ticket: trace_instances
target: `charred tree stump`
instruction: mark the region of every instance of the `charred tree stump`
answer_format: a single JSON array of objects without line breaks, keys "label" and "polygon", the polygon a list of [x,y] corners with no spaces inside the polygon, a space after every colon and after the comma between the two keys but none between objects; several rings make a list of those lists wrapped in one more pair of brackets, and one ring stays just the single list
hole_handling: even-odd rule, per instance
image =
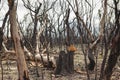
[{"label": "charred tree stump", "polygon": [[75,52],[71,52],[71,51],[66,54],[65,51],[60,51],[59,57],[57,61],[57,66],[54,73],[55,75],[62,74],[67,75],[65,74],[73,73],[74,69],[73,57],[73,53]]},{"label": "charred tree stump", "polygon": [[66,60],[65,62],[66,57],[65,59],[66,55],[65,51],[60,51],[59,57],[57,61],[57,66],[54,73],[56,74],[60,74],[61,72],[65,70],[66,66],[65,68],[66,63],[65,65]]},{"label": "charred tree stump", "polygon": [[73,57],[74,53],[73,51],[68,51],[67,56],[68,54],[68,68],[70,73],[73,73],[74,71],[74,60],[73,62],[74,58],[73,60],[74,56]]}]

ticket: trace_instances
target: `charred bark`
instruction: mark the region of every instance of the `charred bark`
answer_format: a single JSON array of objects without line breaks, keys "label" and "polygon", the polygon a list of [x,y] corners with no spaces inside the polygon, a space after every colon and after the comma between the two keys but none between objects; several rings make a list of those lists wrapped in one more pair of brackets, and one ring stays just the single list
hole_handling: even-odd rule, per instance
[{"label": "charred bark", "polygon": [[[119,42],[120,38],[120,34],[118,35],[114,38],[114,40],[117,39],[117,40],[118,41],[113,41],[114,43],[113,42],[114,47],[112,47],[108,60],[107,65],[105,69],[105,78],[106,80],[110,80],[111,76],[113,72],[113,68],[114,68],[117,62],[117,59],[120,54],[120,40]],[[119,38],[117,38],[117,37],[118,37]]]},{"label": "charred bark", "polygon": [[1,27],[0,30],[0,52],[2,50],[2,46],[3,38],[3,32]]},{"label": "charred bark", "polygon": [[74,55],[73,57],[74,53],[73,51],[68,51],[67,56],[68,54],[67,58],[68,56],[68,68],[70,73],[73,73],[74,71],[74,60],[73,62],[74,58]]},{"label": "charred bark", "polygon": [[66,54],[65,51],[60,51],[59,58],[58,57],[56,68],[54,74],[57,74],[55,75],[60,74],[65,74],[63,75],[69,74],[74,72],[74,67],[73,56],[74,52],[71,51]]},{"label": "charred bark", "polygon": [[55,70],[54,74],[59,74],[67,72],[67,69],[66,71],[67,67],[67,63],[66,65],[67,61],[67,56],[65,52],[66,51],[60,51],[59,57],[57,62],[57,66]]},{"label": "charred bark", "polygon": [[118,0],[114,0],[115,10],[115,28],[114,26],[115,30],[114,33],[115,33],[112,39],[112,43],[111,50],[108,60],[107,65],[105,69],[105,73],[104,71],[105,75],[105,80],[110,80],[111,78],[112,72],[113,74],[113,69],[115,66],[117,62],[117,59],[120,54],[120,20],[119,22],[120,16],[120,10],[119,12],[117,5],[118,7],[119,0],[117,1]]},{"label": "charred bark", "polygon": [[1,69],[1,80],[3,80],[3,71],[2,58],[2,48],[3,36],[3,31],[1,27],[0,30],[0,63],[1,67],[0,65]]},{"label": "charred bark", "polygon": [[95,64],[94,55],[91,53],[93,52],[90,48],[88,51],[88,58],[90,62],[88,65],[88,70],[92,70],[90,71],[94,70]]}]

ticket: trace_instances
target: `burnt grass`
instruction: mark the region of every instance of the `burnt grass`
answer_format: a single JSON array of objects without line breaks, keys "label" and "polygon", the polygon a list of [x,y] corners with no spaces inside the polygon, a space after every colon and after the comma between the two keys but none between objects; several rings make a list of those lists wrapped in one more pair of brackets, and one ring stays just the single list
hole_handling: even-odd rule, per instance
[{"label": "burnt grass", "polygon": [[[50,68],[52,69],[48,68],[50,69],[43,67],[38,61],[38,65],[37,69],[35,65],[34,64],[36,63],[29,61],[27,61],[28,68],[29,70],[29,74],[30,80],[87,80],[87,76],[85,68],[84,56],[83,56],[82,52],[78,51],[80,52],[76,52],[74,56],[74,71],[75,69],[74,73],[70,74],[66,74],[56,75],[52,74],[54,73],[54,69]],[[3,80],[18,80],[18,76],[17,67],[16,61],[10,60],[5,60],[7,61],[2,61],[3,67]],[[91,71],[89,72],[90,78],[91,80],[95,80],[95,74],[97,74],[97,80],[99,79],[100,71],[102,60],[102,56],[100,55],[98,55],[98,60],[96,69],[93,70],[95,71]],[[120,80],[120,67],[119,69],[117,65],[116,65],[113,71],[112,80]],[[0,80],[1,80],[2,75],[1,72],[1,67],[0,69]],[[39,72],[36,72],[37,71]]]}]

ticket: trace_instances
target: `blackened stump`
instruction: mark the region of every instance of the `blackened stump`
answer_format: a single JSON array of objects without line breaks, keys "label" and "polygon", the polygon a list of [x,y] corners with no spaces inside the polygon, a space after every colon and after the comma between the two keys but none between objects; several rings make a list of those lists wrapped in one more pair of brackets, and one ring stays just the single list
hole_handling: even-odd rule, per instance
[{"label": "blackened stump", "polygon": [[59,57],[57,61],[57,65],[55,66],[57,66],[54,73],[55,75],[62,74],[64,75],[69,74],[74,72],[74,67],[73,56],[74,52],[72,51],[68,51],[67,55],[65,52],[66,51],[60,51]]},{"label": "blackened stump", "polygon": [[68,54],[68,68],[70,73],[73,73],[74,71],[74,60],[73,62],[74,58],[74,52],[72,51],[68,51],[67,56]]}]

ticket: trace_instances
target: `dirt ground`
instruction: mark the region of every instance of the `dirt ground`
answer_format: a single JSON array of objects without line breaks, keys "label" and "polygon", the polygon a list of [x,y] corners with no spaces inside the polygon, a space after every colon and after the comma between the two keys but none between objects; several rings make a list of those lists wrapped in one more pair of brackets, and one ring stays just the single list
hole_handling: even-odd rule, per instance
[{"label": "dirt ground", "polygon": [[[38,71],[39,75],[38,77],[36,73],[35,70],[36,72],[36,67],[35,67],[28,65],[29,70],[30,80],[87,80],[87,77],[85,69],[84,58],[83,54],[77,53],[74,56],[74,66],[75,72],[73,74],[63,75],[56,75],[56,76],[53,74],[54,70],[52,69],[47,69],[40,66],[39,65]],[[7,60],[9,61],[4,61],[2,62],[3,66],[3,75],[4,79],[2,80],[17,80],[18,78],[18,74],[17,70],[16,63],[17,62],[13,61]],[[100,56],[98,56],[99,59],[98,60],[97,69],[95,70],[91,72],[90,72],[89,76],[90,75],[91,80],[95,80],[95,78],[96,70],[97,70],[97,76],[99,80],[100,68],[101,67],[102,57]],[[118,68],[117,64],[116,67],[114,69],[112,77],[112,80],[120,80],[120,68]],[[0,70],[0,80],[1,80],[1,68]]]}]

